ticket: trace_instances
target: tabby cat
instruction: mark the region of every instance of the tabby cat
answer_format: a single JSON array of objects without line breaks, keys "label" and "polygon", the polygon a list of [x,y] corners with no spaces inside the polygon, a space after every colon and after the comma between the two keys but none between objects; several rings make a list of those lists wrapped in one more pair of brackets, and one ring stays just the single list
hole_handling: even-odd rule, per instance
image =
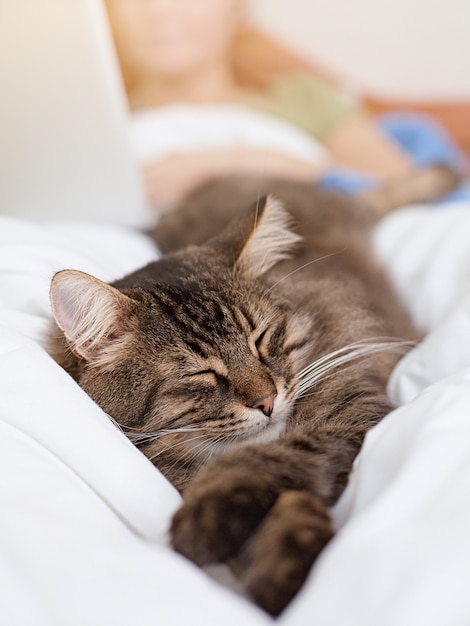
[{"label": "tabby cat", "polygon": [[[393,409],[385,391],[390,371],[417,335],[371,252],[370,230],[376,218],[368,205],[309,185],[245,179],[216,181],[193,193],[181,207],[162,220],[153,234],[165,253],[162,258],[110,285],[82,272],[67,269],[56,274],[51,287],[52,308],[56,323],[51,351],[56,359],[183,494],[184,503],[172,520],[171,533],[173,547],[199,565],[228,562],[248,594],[273,616],[279,614],[302,585],[316,557],[335,533],[328,511],[341,494],[366,432]],[[273,195],[259,197],[265,189]]]}]

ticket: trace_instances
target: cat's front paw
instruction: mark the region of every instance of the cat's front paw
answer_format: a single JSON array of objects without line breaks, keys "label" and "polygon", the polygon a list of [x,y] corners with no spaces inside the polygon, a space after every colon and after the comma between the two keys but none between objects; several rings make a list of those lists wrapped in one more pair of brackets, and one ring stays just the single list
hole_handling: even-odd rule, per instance
[{"label": "cat's front paw", "polygon": [[317,556],[334,535],[330,518],[325,508],[313,494],[305,492],[289,491],[281,495],[261,525],[245,547],[237,561],[232,564],[235,573],[250,596],[263,608],[272,615],[278,615],[287,605],[302,586]]},{"label": "cat's front paw", "polygon": [[229,475],[223,480],[208,481],[189,489],[183,505],[174,516],[171,527],[172,546],[179,552],[199,565],[225,562],[237,554],[251,534],[258,526],[275,501],[276,494],[257,485],[253,476],[247,476],[245,480],[230,480]]}]

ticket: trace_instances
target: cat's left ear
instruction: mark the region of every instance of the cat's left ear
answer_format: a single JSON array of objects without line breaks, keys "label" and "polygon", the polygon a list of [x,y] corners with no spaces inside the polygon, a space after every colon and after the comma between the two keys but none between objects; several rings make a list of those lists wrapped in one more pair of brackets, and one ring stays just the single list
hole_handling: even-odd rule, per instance
[{"label": "cat's left ear", "polygon": [[115,288],[86,273],[73,270],[64,270],[55,274],[51,283],[50,296],[52,311],[57,324],[64,334],[71,350],[78,356],[91,363],[102,364],[112,360],[118,350],[123,348],[132,331],[131,324],[131,313],[135,304],[133,300]]},{"label": "cat's left ear", "polygon": [[256,277],[264,274],[280,261],[290,257],[295,246],[303,239],[291,230],[292,218],[278,199],[270,195],[261,199],[253,205],[247,214],[231,223],[220,236],[211,241],[210,245],[217,248],[228,257],[235,267],[247,272]]}]

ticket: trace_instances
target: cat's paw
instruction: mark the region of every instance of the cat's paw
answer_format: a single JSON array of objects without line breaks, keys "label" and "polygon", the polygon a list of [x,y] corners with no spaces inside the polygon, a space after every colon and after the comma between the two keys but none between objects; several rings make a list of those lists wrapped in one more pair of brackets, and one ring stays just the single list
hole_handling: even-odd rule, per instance
[{"label": "cat's paw", "polygon": [[303,584],[315,559],[333,535],[333,528],[327,512],[319,500],[309,493],[290,491],[281,495],[259,528],[245,547],[237,563],[234,563],[234,569],[244,588],[257,604],[273,615],[278,615],[287,605]]},{"label": "cat's paw", "polygon": [[172,545],[177,551],[201,566],[211,563],[225,562],[237,554],[251,534],[256,529],[275,500],[275,494],[259,486],[252,475],[243,480],[230,480],[229,476],[225,476],[225,480],[217,480],[200,483],[193,489],[189,489],[183,505],[174,516],[171,527]]}]

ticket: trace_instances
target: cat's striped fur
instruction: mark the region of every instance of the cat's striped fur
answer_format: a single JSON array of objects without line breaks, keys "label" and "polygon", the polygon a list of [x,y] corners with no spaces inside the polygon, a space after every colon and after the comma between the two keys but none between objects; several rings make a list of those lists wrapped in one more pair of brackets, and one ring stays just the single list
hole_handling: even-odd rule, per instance
[{"label": "cat's striped fur", "polygon": [[339,498],[366,432],[392,409],[385,390],[390,370],[416,335],[371,251],[369,232],[374,217],[360,203],[302,184],[271,182],[266,187],[285,203],[287,211],[274,198],[259,199],[259,181],[235,180],[215,183],[193,194],[182,208],[161,221],[155,236],[167,253],[160,259],[109,286],[80,272],[66,271],[56,274],[51,287],[52,306],[60,332],[54,337],[53,355],[183,493],[184,504],[172,522],[172,541],[176,549],[199,564],[230,561],[249,594],[270,613],[278,614],[300,586],[318,553],[334,534],[327,509]]}]

